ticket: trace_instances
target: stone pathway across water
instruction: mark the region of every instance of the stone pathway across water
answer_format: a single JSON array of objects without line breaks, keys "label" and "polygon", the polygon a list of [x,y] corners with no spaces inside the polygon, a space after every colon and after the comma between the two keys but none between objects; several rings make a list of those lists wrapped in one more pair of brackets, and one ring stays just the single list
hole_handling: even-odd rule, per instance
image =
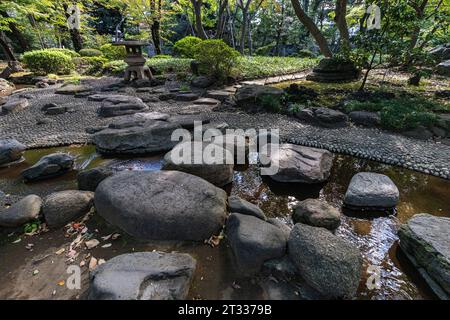
[{"label": "stone pathway across water", "polygon": [[[417,140],[377,129],[372,129],[357,127],[351,127],[335,129],[326,129],[305,124],[287,116],[276,114],[247,114],[232,108],[228,110],[222,106],[218,112],[211,111],[211,107],[203,106],[193,106],[192,102],[168,101],[155,100],[156,95],[148,92],[137,92],[131,88],[123,88],[119,94],[136,95],[146,101],[157,101],[147,103],[150,111],[157,111],[173,114],[204,110],[203,114],[208,115],[213,122],[221,123],[226,122],[232,128],[279,129],[283,140],[292,143],[322,148],[335,152],[378,161],[407,168],[448,179],[450,179],[450,146],[432,141]],[[97,112],[102,102],[88,101],[86,97],[78,98],[66,95],[54,95],[55,88],[47,88],[21,93],[29,98],[30,106],[19,112],[0,116],[0,138],[14,138],[31,148],[90,143],[90,136],[85,130],[92,127],[98,127],[109,123],[111,119],[98,117]],[[40,109],[47,103],[63,104],[72,112],[47,117]],[[121,81],[116,78],[103,78],[89,81],[89,85],[93,87],[93,91],[100,91],[104,87]]]}]

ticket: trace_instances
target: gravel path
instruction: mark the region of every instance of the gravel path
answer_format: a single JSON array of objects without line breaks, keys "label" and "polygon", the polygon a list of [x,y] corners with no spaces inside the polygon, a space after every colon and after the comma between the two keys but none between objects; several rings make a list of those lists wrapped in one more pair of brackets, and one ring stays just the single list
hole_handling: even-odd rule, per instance
[{"label": "gravel path", "polygon": [[[172,114],[203,110],[210,117],[213,122],[227,122],[231,128],[279,129],[283,141],[309,146],[323,148],[338,153],[347,154],[399,166],[448,179],[450,179],[450,146],[431,141],[425,141],[417,140],[380,130],[352,126],[338,129],[326,129],[305,124],[283,115],[273,114],[247,114],[234,109],[227,110],[221,107],[219,112],[210,111],[206,106],[192,106],[192,103],[168,101],[166,102],[149,102],[150,111],[158,111]],[[102,126],[110,122],[112,118],[106,119],[98,117],[96,112],[102,103],[89,101],[85,98],[54,94],[55,87],[44,89],[32,90],[15,95],[26,95],[29,99],[31,106],[18,113],[0,116],[0,138],[14,138],[31,148],[90,143],[86,128]],[[51,102],[61,104],[73,109],[73,112],[52,116],[45,116],[40,109],[44,105]],[[104,78],[86,81],[96,91],[100,92],[103,87],[119,82],[118,78]],[[136,95],[147,101],[156,97],[149,93],[137,93],[131,88],[125,88],[118,92],[111,92],[111,94],[121,94]],[[43,118],[50,119],[48,123],[42,124],[36,124]]]}]

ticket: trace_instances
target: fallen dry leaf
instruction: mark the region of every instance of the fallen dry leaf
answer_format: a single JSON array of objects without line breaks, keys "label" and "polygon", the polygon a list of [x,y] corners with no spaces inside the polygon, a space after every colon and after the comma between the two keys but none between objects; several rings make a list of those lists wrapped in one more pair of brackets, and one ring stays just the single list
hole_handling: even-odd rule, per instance
[{"label": "fallen dry leaf", "polygon": [[98,246],[100,242],[96,239],[92,239],[90,240],[85,242],[85,244],[87,248],[88,249],[92,249]]},{"label": "fallen dry leaf", "polygon": [[98,261],[95,257],[93,257],[90,259],[89,266],[89,271],[92,271],[97,267]]}]

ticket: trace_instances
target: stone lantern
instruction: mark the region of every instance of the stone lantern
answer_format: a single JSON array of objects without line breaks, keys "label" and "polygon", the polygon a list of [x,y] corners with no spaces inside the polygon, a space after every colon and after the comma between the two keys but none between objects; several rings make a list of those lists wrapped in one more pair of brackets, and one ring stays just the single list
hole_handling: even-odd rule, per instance
[{"label": "stone lantern", "polygon": [[152,75],[151,71],[149,67],[145,65],[146,60],[142,53],[142,47],[148,45],[148,43],[142,41],[136,40],[123,40],[111,43],[116,46],[125,46],[126,50],[126,56],[124,60],[128,65],[125,71],[125,75],[124,80],[127,81],[135,80],[152,79]]}]

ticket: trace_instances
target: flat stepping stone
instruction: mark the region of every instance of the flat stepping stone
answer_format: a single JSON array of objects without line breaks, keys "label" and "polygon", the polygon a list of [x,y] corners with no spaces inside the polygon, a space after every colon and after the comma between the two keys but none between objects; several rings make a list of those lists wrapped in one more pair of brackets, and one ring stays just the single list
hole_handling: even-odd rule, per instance
[{"label": "flat stepping stone", "polygon": [[175,99],[177,95],[174,93],[163,93],[158,96],[159,100],[164,101],[171,100]]},{"label": "flat stepping stone", "polygon": [[155,154],[169,151],[178,143],[171,140],[171,136],[174,130],[181,128],[179,124],[160,121],[149,120],[142,122],[134,122],[131,126],[123,124],[117,126],[121,128],[108,128],[95,133],[92,138],[98,152],[106,154],[118,155]]},{"label": "flat stepping stone", "polygon": [[326,150],[301,146],[292,144],[283,144],[275,146],[268,144],[269,155],[260,154],[261,163],[265,166],[269,164],[277,169],[276,173],[268,176],[275,181],[285,183],[303,183],[308,184],[323,183],[329,178],[334,157],[332,153]]},{"label": "flat stepping stone", "polygon": [[[164,157],[163,170],[173,170],[185,172],[202,178],[211,183],[219,187],[222,187],[232,182],[234,175],[234,170],[233,159],[231,153],[220,146],[204,142],[195,141],[195,142],[188,141],[178,144],[169,152]],[[203,159],[203,152],[214,153],[209,159],[208,163],[218,163],[216,164],[194,163],[197,158]],[[186,156],[180,159],[180,154]]]},{"label": "flat stepping stone", "polygon": [[400,247],[439,298],[446,300],[450,299],[450,218],[433,216],[428,214],[416,214],[399,228],[398,234],[400,239]]},{"label": "flat stepping stone", "polygon": [[371,172],[360,172],[353,176],[345,195],[344,204],[351,209],[371,209],[376,210],[391,209],[395,207],[399,200],[399,191],[397,187],[389,177],[385,175]]},{"label": "flat stepping stone", "polygon": [[223,90],[212,90],[206,92],[205,97],[209,98],[216,99],[223,102],[224,101],[229,98],[232,94],[231,92]]},{"label": "flat stepping stone", "polygon": [[188,294],[193,275],[196,268],[196,260],[189,255],[181,253],[166,253],[165,252],[142,252],[119,255],[99,266],[92,272],[91,277],[90,291],[88,297],[91,300],[177,300],[186,299]]},{"label": "flat stepping stone", "polygon": [[165,113],[155,112],[151,112],[147,113],[138,113],[130,115],[118,117],[116,120],[110,123],[108,127],[114,129],[120,129],[138,126],[142,126],[145,123],[152,120],[157,121],[164,121],[169,119],[170,115]]},{"label": "flat stepping stone", "polygon": [[8,114],[9,113],[13,113],[21,111],[25,109],[29,106],[29,102],[27,98],[23,98],[15,99],[17,98],[7,99],[6,103],[1,106],[2,113]]},{"label": "flat stepping stone", "polygon": [[91,89],[91,87],[85,85],[81,85],[70,84],[66,85],[65,85],[58,89],[57,89],[55,93],[60,94],[70,95],[74,95],[78,93],[90,91]]},{"label": "flat stepping stone", "polygon": [[112,96],[113,95],[103,94],[92,94],[94,95],[89,95],[88,97],[88,101],[102,101]]},{"label": "flat stepping stone", "polygon": [[178,125],[185,129],[193,129],[194,127],[195,122],[202,123],[200,124],[205,124],[210,122],[210,118],[204,115],[199,115],[196,114],[192,115],[175,115],[170,117],[167,121]]},{"label": "flat stepping stone", "polygon": [[193,101],[198,99],[199,98],[197,94],[193,93],[179,93],[175,98],[175,100],[180,101]]},{"label": "flat stepping stone", "polygon": [[194,101],[193,102],[194,105],[215,105],[213,106],[220,104],[220,101],[216,99],[208,98],[201,98]]},{"label": "flat stepping stone", "polygon": [[130,96],[120,95],[115,95],[107,98],[102,101],[102,105],[98,112],[101,117],[112,117],[125,115],[132,114],[144,111],[148,109],[148,106],[139,98]]},{"label": "flat stepping stone", "polygon": [[65,106],[61,106],[53,103],[51,103],[44,105],[44,107],[40,110],[44,111],[45,114],[50,115],[55,115],[62,114],[66,112],[67,112],[67,108]]}]

